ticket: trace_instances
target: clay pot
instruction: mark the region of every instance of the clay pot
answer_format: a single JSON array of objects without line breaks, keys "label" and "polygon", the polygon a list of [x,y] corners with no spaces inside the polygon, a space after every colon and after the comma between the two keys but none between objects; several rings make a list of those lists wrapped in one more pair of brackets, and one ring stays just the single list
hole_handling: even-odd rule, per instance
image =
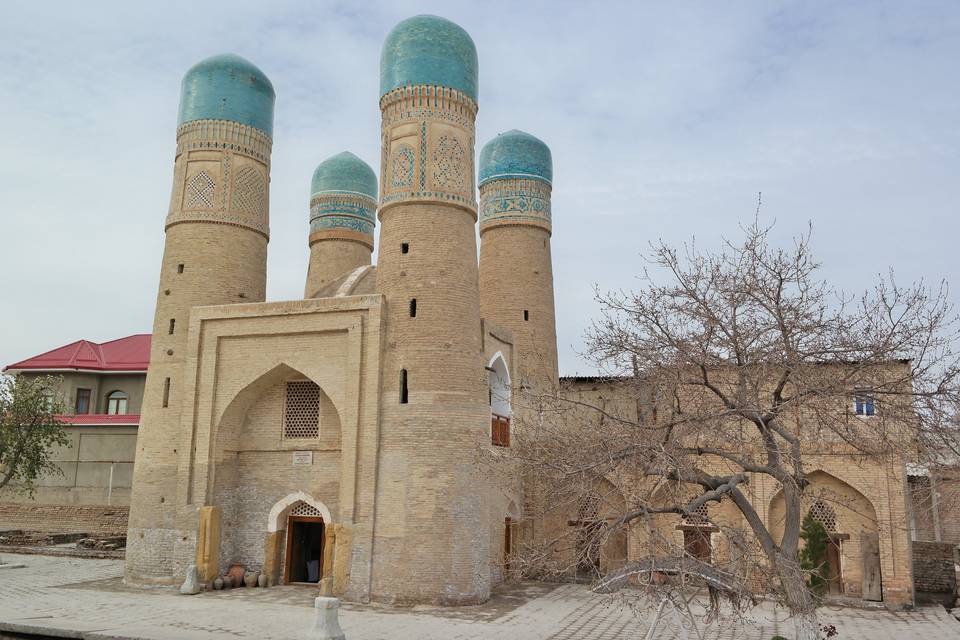
[{"label": "clay pot", "polygon": [[220,578],[223,584],[223,589],[227,590],[233,587],[232,579],[229,575],[225,575]]},{"label": "clay pot", "polygon": [[265,573],[260,573],[258,577],[258,587],[262,588],[266,588],[268,585],[268,579]]},{"label": "clay pot", "polygon": [[239,563],[235,563],[230,566],[227,575],[231,578],[232,586],[236,587],[243,586],[243,581],[245,573],[245,568],[243,564]]},{"label": "clay pot", "polygon": [[218,577],[213,582],[213,589],[216,590],[222,590],[224,587],[224,582],[222,578]]},{"label": "clay pot", "polygon": [[244,574],[243,582],[245,586],[251,588],[257,586],[258,573],[252,572],[248,572]]}]

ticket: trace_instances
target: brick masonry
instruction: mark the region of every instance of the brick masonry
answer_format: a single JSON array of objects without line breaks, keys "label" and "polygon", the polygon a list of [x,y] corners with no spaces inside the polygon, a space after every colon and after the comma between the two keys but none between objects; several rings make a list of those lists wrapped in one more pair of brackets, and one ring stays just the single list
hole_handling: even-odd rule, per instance
[{"label": "brick masonry", "polygon": [[66,533],[121,534],[127,530],[129,508],[124,506],[91,506],[13,503],[0,503],[0,530],[20,529],[18,530]]},{"label": "brick masonry", "polygon": [[914,541],[913,548],[914,584],[917,593],[954,594],[957,588],[956,573],[954,566],[956,550],[953,544],[947,543],[928,542]]}]

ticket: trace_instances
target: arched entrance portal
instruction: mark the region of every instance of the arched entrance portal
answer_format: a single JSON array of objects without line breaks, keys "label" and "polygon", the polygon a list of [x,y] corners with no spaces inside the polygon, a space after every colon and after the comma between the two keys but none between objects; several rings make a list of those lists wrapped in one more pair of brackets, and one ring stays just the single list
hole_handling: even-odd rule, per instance
[{"label": "arched entrance portal", "polygon": [[288,584],[315,584],[324,577],[324,555],[330,552],[326,549],[327,541],[327,528],[332,522],[330,511],[326,505],[307,493],[300,491],[288,495],[272,506],[268,518],[268,530],[282,542],[282,569],[279,573],[281,582]]},{"label": "arched entrance portal", "polygon": [[318,583],[323,576],[324,528],[324,520],[318,509],[304,502],[300,502],[292,509],[287,517],[284,571],[284,583]]}]

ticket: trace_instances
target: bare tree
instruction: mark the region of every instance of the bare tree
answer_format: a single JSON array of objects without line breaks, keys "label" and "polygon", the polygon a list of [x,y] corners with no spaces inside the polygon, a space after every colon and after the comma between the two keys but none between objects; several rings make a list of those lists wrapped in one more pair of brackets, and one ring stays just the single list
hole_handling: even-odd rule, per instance
[{"label": "bare tree", "polygon": [[62,414],[64,408],[57,392],[61,382],[60,378],[48,376],[0,375],[0,489],[15,481],[17,488],[32,494],[35,480],[45,473],[63,473],[51,460],[52,447],[65,445],[69,442],[56,415]]},{"label": "bare tree", "polygon": [[[904,460],[923,458],[927,449],[956,445],[956,432],[950,419],[960,367],[952,348],[957,333],[945,286],[898,285],[891,274],[862,296],[845,297],[820,278],[807,233],[786,249],[772,246],[769,228],[753,222],[739,242],[728,241],[714,254],[689,245],[681,251],[662,243],[653,245],[637,292],[597,293],[603,314],[588,333],[589,356],[609,378],[601,388],[619,387],[619,392],[604,396],[557,391],[525,397],[511,453],[531,480],[528,504],[547,505],[535,518],[524,555],[527,570],[541,573],[576,568],[592,577],[597,591],[614,591],[628,582],[669,597],[692,582],[709,588],[714,606],[722,595],[739,609],[764,593],[790,609],[800,639],[820,638],[816,596],[799,559],[803,513],[815,505],[826,514],[845,497],[813,489],[805,461],[822,450],[849,457],[850,463],[902,469]],[[775,526],[758,511],[753,488],[764,483],[782,493],[783,512]],[[721,531],[726,547],[722,554],[703,553],[696,536]],[[684,545],[661,526],[666,513],[684,529]],[[633,562],[625,562],[623,538],[638,540]],[[550,514],[577,513],[563,523]]]}]

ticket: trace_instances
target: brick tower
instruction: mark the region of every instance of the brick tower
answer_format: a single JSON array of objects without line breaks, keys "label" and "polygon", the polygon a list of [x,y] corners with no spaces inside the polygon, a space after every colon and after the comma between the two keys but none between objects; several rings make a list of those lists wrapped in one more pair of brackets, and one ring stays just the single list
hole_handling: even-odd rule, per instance
[{"label": "brick tower", "polygon": [[181,442],[181,395],[190,311],[195,306],[264,301],[265,296],[268,231],[268,192],[275,92],[269,80],[255,65],[233,54],[210,57],[191,68],[182,81],[172,195],[165,227],[166,236],[153,331],[151,353],[137,443],[126,558],[126,579],[135,582],[169,582],[182,580],[186,564],[193,560],[198,516],[191,509],[178,518],[178,448],[191,445]]},{"label": "brick tower", "polygon": [[556,384],[558,378],[557,347],[551,249],[551,196],[552,162],[550,149],[536,137],[520,131],[514,130],[499,135],[483,147],[479,162],[480,210],[480,298],[482,315],[511,330],[518,353],[518,368],[521,380],[533,384]]},{"label": "brick tower", "polygon": [[477,255],[474,173],[475,120],[477,109],[477,55],[471,37],[458,25],[436,16],[417,16],[399,23],[387,37],[381,53],[382,162],[381,167],[380,239],[376,286],[385,299],[385,332],[381,379],[381,478],[391,478],[379,484],[371,596],[376,599],[452,604],[478,602],[488,598],[490,587],[490,534],[488,496],[473,460],[477,445],[489,440],[490,416],[482,354]]},{"label": "brick tower", "polygon": [[370,166],[353,154],[345,151],[322,162],[313,173],[310,207],[310,258],[304,297],[313,297],[332,281],[357,268],[371,264],[371,254],[373,249],[377,192],[377,178]]}]

